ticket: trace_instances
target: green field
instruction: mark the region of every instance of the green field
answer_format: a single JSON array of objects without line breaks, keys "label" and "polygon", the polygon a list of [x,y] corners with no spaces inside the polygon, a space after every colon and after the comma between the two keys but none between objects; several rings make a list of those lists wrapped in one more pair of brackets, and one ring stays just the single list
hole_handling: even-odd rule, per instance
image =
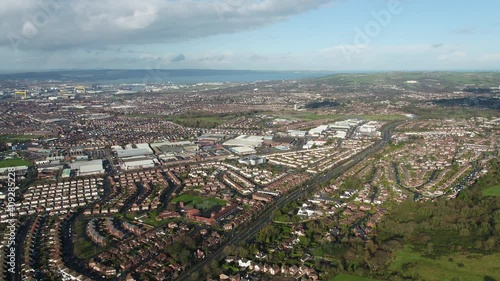
[{"label": "green field", "polygon": [[496,185],[496,186],[491,187],[484,190],[483,191],[483,195],[488,196],[500,196],[500,185]]},{"label": "green field", "polygon": [[33,135],[0,135],[0,143],[9,143],[14,142],[12,143],[28,141],[30,140],[39,138],[41,136]]},{"label": "green field", "polygon": [[74,225],[74,233],[78,234],[77,238],[73,240],[74,244],[74,249],[75,253],[79,258],[86,259],[98,253],[101,249],[86,238],[84,233],[86,225],[84,221],[78,220]]},{"label": "green field", "polygon": [[439,110],[427,108],[407,107],[402,110],[417,115],[423,118],[432,119],[449,119],[453,118],[462,119],[467,119],[475,117],[480,117],[489,118],[496,117],[500,116],[499,112],[494,110],[488,110],[486,109],[478,110],[474,108],[456,107],[458,108],[445,108],[441,107]]},{"label": "green field", "polygon": [[20,159],[11,159],[7,160],[0,160],[0,168],[12,167],[23,166],[30,166],[31,164],[31,162],[26,160]]},{"label": "green field", "polygon": [[174,198],[171,202],[175,204],[176,204],[180,202],[184,202],[187,206],[192,206],[198,209],[205,210],[217,205],[221,206],[225,206],[226,202],[226,201],[220,199],[214,198],[206,198],[185,194]]},{"label": "green field", "polygon": [[[341,85],[363,85],[386,84],[392,84],[401,85],[407,88],[425,88],[431,85],[440,88],[451,88],[457,86],[473,85],[483,87],[498,87],[500,84],[500,72],[479,72],[475,73],[457,72],[386,72],[384,73],[350,74],[340,74],[319,78],[311,81],[323,83],[329,83]],[[406,84],[405,81],[414,80],[420,82],[416,84]]]},{"label": "green field", "polygon": [[340,115],[342,119],[347,119],[354,118],[366,120],[371,121],[395,121],[404,120],[407,118],[401,115]]},{"label": "green field", "polygon": [[356,276],[343,274],[339,274],[333,279],[331,280],[334,281],[378,281],[378,280],[367,278]]},{"label": "green field", "polygon": [[318,120],[338,120],[340,116],[331,114],[325,115],[321,115],[313,112],[301,111],[285,111],[283,112],[270,112],[267,114],[272,115],[273,115],[277,117],[282,118],[293,120],[313,121]]},{"label": "green field", "polygon": [[318,114],[314,112],[302,111],[287,111],[283,112],[271,112],[268,114],[287,119],[296,119],[306,121],[326,120],[335,121],[350,119],[361,119],[371,121],[394,121],[403,120],[406,118],[401,115],[356,115],[334,114]]},{"label": "green field", "polygon": [[187,127],[213,128],[228,121],[241,117],[254,115],[251,112],[238,114],[218,114],[202,112],[195,112],[188,115],[180,115],[170,116],[165,119],[175,123]]},{"label": "green field", "polygon": [[420,280],[433,281],[472,280],[496,280],[500,278],[500,254],[484,255],[468,253],[462,254],[458,253],[444,256],[434,259],[422,256],[420,253],[416,252],[407,246],[398,252],[395,258],[390,265],[389,269],[395,271],[399,271],[405,276],[416,278],[419,276]]}]

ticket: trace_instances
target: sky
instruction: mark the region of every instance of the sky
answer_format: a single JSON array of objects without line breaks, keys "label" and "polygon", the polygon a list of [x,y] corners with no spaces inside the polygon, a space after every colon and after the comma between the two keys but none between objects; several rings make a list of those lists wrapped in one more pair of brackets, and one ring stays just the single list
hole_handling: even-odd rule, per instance
[{"label": "sky", "polygon": [[7,0],[2,0],[0,7],[0,72],[35,71],[63,69],[211,69],[345,71],[478,70],[500,70],[500,1],[487,0],[241,0]]}]

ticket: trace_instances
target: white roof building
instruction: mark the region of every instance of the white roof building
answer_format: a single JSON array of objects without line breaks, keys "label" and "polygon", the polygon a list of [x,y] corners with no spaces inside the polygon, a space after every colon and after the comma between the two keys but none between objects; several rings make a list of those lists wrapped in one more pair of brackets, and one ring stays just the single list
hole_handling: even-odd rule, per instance
[{"label": "white roof building", "polygon": [[288,133],[290,136],[295,137],[305,137],[308,133],[307,131],[293,130],[289,130]]},{"label": "white roof building", "polygon": [[226,141],[223,145],[230,146],[237,146],[235,147],[241,146],[245,146],[249,147],[254,148],[261,146],[264,140],[264,136],[253,136],[243,135],[234,139]]},{"label": "white roof building", "polygon": [[327,130],[328,130],[329,126],[330,125],[322,125],[316,128],[314,128],[309,131],[309,135],[315,136],[319,136],[320,135]]},{"label": "white roof building", "polygon": [[149,155],[153,154],[152,150],[148,148],[149,149],[143,148],[135,148],[137,149],[133,149],[119,150],[117,152],[117,156],[120,158],[132,157],[137,156],[145,155]]},{"label": "white roof building", "polygon": [[256,154],[256,150],[254,148],[243,146],[239,147],[235,147],[231,148],[231,151],[236,154],[239,155],[247,155]]},{"label": "white roof building", "polygon": [[78,161],[71,164],[71,169],[78,170],[79,170],[78,176],[79,175],[80,176],[88,175],[103,174],[105,171],[103,167],[103,160],[99,159],[98,160],[84,161]]},{"label": "white roof building", "polygon": [[155,164],[153,160],[147,159],[142,159],[144,160],[126,161],[123,163],[123,167],[127,170],[137,169],[144,168],[151,168],[155,166]]}]

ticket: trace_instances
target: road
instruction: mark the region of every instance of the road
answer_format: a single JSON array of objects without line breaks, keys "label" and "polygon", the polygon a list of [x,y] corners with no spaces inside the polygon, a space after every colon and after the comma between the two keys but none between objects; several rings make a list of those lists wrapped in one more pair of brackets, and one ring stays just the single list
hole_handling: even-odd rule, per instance
[{"label": "road", "polygon": [[283,207],[290,202],[295,201],[313,191],[319,186],[339,176],[363,160],[377,152],[387,144],[391,138],[391,130],[402,122],[397,122],[386,125],[383,129],[383,137],[381,141],[366,149],[337,167],[325,173],[317,175],[305,183],[301,186],[286,194],[274,201],[265,208],[251,224],[237,231],[215,251],[183,273],[176,279],[180,281],[187,280],[192,280],[191,276],[194,272],[202,274],[204,266],[209,265],[213,260],[220,261],[224,256],[223,251],[225,247],[243,242],[253,237],[258,231],[271,222],[274,211]]}]

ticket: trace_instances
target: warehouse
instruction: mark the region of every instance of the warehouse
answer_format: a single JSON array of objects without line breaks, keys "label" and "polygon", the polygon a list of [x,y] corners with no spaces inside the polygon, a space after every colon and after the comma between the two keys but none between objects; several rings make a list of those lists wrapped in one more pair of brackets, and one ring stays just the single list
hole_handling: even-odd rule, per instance
[{"label": "warehouse", "polygon": [[266,162],[266,159],[262,157],[256,156],[250,156],[239,159],[238,163],[246,165],[251,165],[253,166],[262,164]]},{"label": "warehouse", "polygon": [[103,174],[105,171],[103,167],[103,160],[99,159],[98,160],[84,161],[77,161],[71,164],[71,169],[74,170],[78,170],[77,175],[78,176],[83,176],[92,175]]},{"label": "warehouse", "polygon": [[256,150],[250,147],[247,147],[244,146],[240,147],[236,147],[230,148],[231,151],[237,155],[249,155],[256,154]]},{"label": "warehouse", "polygon": [[263,136],[253,136],[243,135],[233,139],[225,142],[224,145],[227,146],[234,146],[232,147],[244,146],[254,148],[259,147],[263,144],[264,138]]},{"label": "warehouse", "polygon": [[155,165],[154,161],[150,159],[143,159],[139,160],[134,160],[124,161],[122,165],[122,168],[125,170],[144,169],[145,168],[153,168]]}]

